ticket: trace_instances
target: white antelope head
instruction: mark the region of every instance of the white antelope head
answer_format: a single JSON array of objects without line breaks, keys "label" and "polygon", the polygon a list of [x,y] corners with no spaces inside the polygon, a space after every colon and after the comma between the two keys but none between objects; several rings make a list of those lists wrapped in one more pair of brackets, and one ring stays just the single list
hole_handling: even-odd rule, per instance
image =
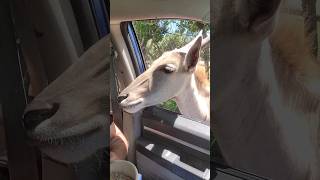
[{"label": "white antelope head", "polygon": [[197,37],[193,39],[190,43],[179,49],[177,49],[163,53],[161,57],[154,61],[150,67],[133,81],[132,81],[130,85],[123,90],[118,97],[120,105],[122,106],[124,110],[130,113],[134,113],[146,107],[158,104],[166,101],[170,99],[178,97],[187,87],[191,83],[192,76],[195,71],[198,60],[200,55],[200,51],[202,44],[202,32],[200,32]]}]

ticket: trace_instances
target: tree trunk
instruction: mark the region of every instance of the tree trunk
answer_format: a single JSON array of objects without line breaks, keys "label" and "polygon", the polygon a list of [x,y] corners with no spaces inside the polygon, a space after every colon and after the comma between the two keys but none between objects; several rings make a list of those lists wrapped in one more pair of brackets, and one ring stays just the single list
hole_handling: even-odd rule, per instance
[{"label": "tree trunk", "polygon": [[305,35],[305,36],[308,40],[310,44],[311,51],[314,56],[317,57],[318,51],[318,42],[317,31],[316,4],[316,0],[302,0],[302,5],[304,21]]}]

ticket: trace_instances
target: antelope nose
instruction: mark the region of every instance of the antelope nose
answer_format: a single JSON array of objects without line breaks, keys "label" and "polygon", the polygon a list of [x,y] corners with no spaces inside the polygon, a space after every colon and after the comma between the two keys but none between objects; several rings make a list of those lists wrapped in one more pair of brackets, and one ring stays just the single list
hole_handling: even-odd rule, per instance
[{"label": "antelope nose", "polygon": [[119,104],[128,97],[128,94],[123,94],[125,95],[119,95],[117,99],[118,99],[118,102]]},{"label": "antelope nose", "polygon": [[59,104],[55,103],[54,103],[50,109],[41,109],[31,110],[25,113],[23,117],[23,124],[24,128],[28,131],[30,131],[34,129],[42,122],[47,119],[51,117],[57,112],[59,108]]}]

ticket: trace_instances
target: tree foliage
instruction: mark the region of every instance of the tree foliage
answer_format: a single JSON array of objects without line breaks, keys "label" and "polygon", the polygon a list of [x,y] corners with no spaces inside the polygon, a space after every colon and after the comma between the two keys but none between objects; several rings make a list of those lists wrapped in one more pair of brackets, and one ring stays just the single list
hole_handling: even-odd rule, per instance
[{"label": "tree foliage", "polygon": [[[200,22],[187,20],[177,20],[173,19],[171,20],[148,20],[138,21],[132,22],[136,33],[146,63],[149,65],[156,59],[161,56],[163,52],[182,47],[198,34],[200,30],[203,30],[205,34],[211,30],[208,24],[204,24]],[[209,47],[202,52],[202,56],[205,60],[209,61]]]}]

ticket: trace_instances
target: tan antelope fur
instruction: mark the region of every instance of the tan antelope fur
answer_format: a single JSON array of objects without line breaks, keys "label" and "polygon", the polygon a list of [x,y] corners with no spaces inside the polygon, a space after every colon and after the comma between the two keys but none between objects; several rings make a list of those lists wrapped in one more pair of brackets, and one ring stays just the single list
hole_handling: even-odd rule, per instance
[{"label": "tan antelope fur", "polygon": [[40,147],[41,150],[50,157],[58,161],[66,163],[76,162],[84,159],[98,150],[107,146],[108,144],[109,123],[108,114],[110,110],[109,103],[109,77],[108,79],[110,58],[108,51],[109,35],[95,44],[82,55],[79,60],[72,65],[37,96],[34,99],[25,109],[24,120],[25,126],[30,140]]},{"label": "tan antelope fur", "polygon": [[197,65],[199,59],[201,46],[205,44],[202,41],[202,32],[200,32],[198,36],[182,48],[164,52],[161,57],[154,61],[148,69],[133,81],[120,93],[119,98],[120,104],[124,109],[126,111],[130,113],[134,113],[146,107],[158,104],[166,101],[170,99],[175,99],[181,113],[187,117],[193,118],[201,121],[210,119],[209,107],[210,91],[208,77],[206,76],[204,67],[198,66]]},{"label": "tan antelope fur", "polygon": [[295,22],[289,22],[291,16],[285,16],[279,12],[281,0],[214,0],[213,5],[213,19],[215,30],[213,57],[214,74],[213,81],[215,85],[213,114],[214,114],[213,130],[225,159],[230,166],[276,180],[320,180],[320,174],[320,132],[320,69],[319,65],[310,53],[308,45],[304,37],[303,28]]}]

